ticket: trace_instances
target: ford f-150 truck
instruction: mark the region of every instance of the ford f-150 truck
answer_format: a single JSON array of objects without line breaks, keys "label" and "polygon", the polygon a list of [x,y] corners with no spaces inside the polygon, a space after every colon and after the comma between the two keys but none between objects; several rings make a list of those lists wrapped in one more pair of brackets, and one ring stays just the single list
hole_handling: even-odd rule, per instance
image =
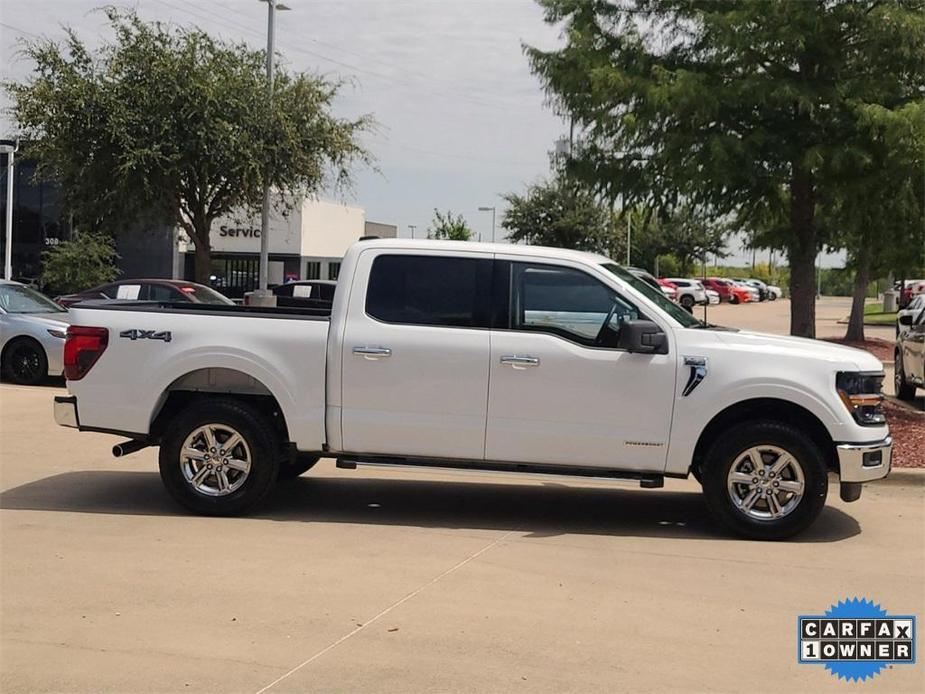
[{"label": "ford f-150 truck", "polygon": [[810,340],[738,331],[705,324],[606,257],[561,249],[439,241],[362,240],[346,253],[331,310],[143,303],[81,304],[74,307],[64,353],[69,396],[55,398],[55,418],[62,425],[128,437],[113,449],[116,456],[157,444],[162,479],[173,498],[194,512],[219,515],[244,512],[265,497],[279,478],[302,474],[321,456],[334,457],[340,467],[383,464],[556,474],[636,480],[644,487],[662,487],[664,477],[697,477],[714,517],[743,537],[781,539],[810,526],[825,504],[828,472],[839,475],[843,500],[857,500],[863,483],[888,475],[892,443],[881,407],[882,364],[867,352]]}]

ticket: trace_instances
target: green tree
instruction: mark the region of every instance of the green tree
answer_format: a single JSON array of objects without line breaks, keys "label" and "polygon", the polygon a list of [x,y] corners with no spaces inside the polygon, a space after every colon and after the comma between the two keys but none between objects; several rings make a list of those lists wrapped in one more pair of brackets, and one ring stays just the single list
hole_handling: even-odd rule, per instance
[{"label": "green tree", "polygon": [[12,112],[24,135],[34,141],[30,152],[38,158],[43,175],[56,177],[62,184],[68,205],[85,227],[111,230],[143,215],[158,216],[182,227],[195,245],[197,281],[207,281],[210,263],[210,227],[215,218],[241,208],[257,209],[265,181],[276,191],[275,205],[316,193],[325,183],[349,184],[352,164],[369,161],[356,136],[371,125],[370,117],[348,120],[336,118],[331,111],[339,85],[311,75],[276,70],[273,99],[268,99],[265,53],[215,39],[197,29],[142,22],[135,14],[106,8],[114,39],[93,53],[72,30],[62,44],[42,39],[24,44],[24,54],[37,64],[34,76],[28,82],[5,85],[14,102]]},{"label": "green tree", "polygon": [[845,339],[864,341],[864,305],[871,279],[893,272],[901,277],[925,265],[925,127],[925,104],[919,102],[893,112],[871,109],[868,122],[871,142],[868,160],[860,164],[858,174],[845,184],[827,210],[832,226],[838,229],[842,245],[848,249],[849,266],[854,270],[853,299]]},{"label": "green tree", "polygon": [[873,108],[892,114],[921,99],[925,72],[925,14],[921,1],[883,2],[876,0],[805,2],[775,0],[542,0],[548,22],[564,25],[565,46],[552,52],[526,47],[530,62],[560,111],[573,117],[579,137],[568,164],[570,172],[612,199],[676,201],[679,197],[722,214],[741,211],[746,220],[768,200],[782,198],[785,212],[775,245],[786,250],[790,262],[791,334],[813,336],[815,331],[814,261],[827,231],[817,219],[818,206],[835,195],[841,182],[869,158],[866,122]]},{"label": "green tree", "polygon": [[120,272],[115,265],[117,257],[113,240],[109,235],[102,232],[85,231],[77,234],[71,239],[53,247],[44,253],[42,274],[41,278],[43,287],[56,293],[71,293],[84,290],[114,280]]},{"label": "green tree", "polygon": [[434,208],[434,216],[428,231],[428,238],[435,239],[446,240],[469,241],[472,236],[472,232],[464,218],[461,214],[455,215],[449,210],[444,214],[440,212],[437,208]]},{"label": "green tree", "polygon": [[[671,254],[677,261],[677,273],[684,275],[691,274],[695,264],[707,256],[714,258],[726,256],[725,248],[726,240],[734,228],[731,222],[711,214],[707,210],[688,204],[682,204],[655,217],[635,235],[632,255],[634,264],[640,264],[655,272],[655,258]],[[660,266],[660,274],[665,275]]]},{"label": "green tree", "polygon": [[514,243],[523,242],[530,244],[574,249],[604,253],[612,252],[614,225],[611,211],[598,203],[592,195],[585,190],[560,178],[556,178],[551,181],[531,185],[524,194],[510,193],[502,197],[508,204],[501,223],[502,228],[508,231],[507,238]]}]

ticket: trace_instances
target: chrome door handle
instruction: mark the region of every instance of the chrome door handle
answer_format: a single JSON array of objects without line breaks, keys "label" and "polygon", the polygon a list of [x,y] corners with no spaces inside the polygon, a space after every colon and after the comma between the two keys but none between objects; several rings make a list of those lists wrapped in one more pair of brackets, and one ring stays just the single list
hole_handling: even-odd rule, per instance
[{"label": "chrome door handle", "polygon": [[362,347],[354,347],[352,351],[354,355],[360,355],[367,359],[373,360],[385,357],[389,357],[392,353],[391,349],[383,347],[374,347],[364,346]]},{"label": "chrome door handle", "polygon": [[503,365],[510,365],[516,368],[531,367],[537,367],[540,363],[540,359],[532,356],[510,355],[505,355],[500,357],[500,363]]}]

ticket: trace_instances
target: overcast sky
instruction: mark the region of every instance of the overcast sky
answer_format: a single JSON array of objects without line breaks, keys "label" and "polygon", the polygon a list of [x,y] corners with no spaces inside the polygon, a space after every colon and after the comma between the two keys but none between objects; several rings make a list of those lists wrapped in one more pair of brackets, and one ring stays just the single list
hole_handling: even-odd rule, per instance
[{"label": "overcast sky", "polygon": [[[371,113],[378,123],[378,131],[365,139],[379,170],[359,170],[347,202],[364,207],[370,220],[398,224],[401,236],[409,236],[409,225],[417,225],[416,235],[425,232],[435,207],[461,212],[484,241],[491,236],[491,214],[477,211],[480,206],[498,206],[498,240],[503,203],[498,195],[519,190],[549,174],[548,153],[567,127],[546,105],[538,80],[530,73],[521,42],[542,47],[556,46],[560,31],[543,23],[541,9],[531,0],[284,0],[293,10],[277,14],[276,49],[289,69],[349,79],[335,108],[342,118]],[[62,37],[61,25],[69,25],[92,46],[107,37],[104,15],[94,9],[106,4],[101,0],[0,0],[0,57],[3,79],[24,79],[32,66],[17,53],[20,38]],[[255,0],[139,0],[115,5],[135,8],[142,18],[197,26],[227,39],[242,40],[258,48],[266,45],[266,5]],[[11,134],[9,119],[0,120],[0,135]]]}]

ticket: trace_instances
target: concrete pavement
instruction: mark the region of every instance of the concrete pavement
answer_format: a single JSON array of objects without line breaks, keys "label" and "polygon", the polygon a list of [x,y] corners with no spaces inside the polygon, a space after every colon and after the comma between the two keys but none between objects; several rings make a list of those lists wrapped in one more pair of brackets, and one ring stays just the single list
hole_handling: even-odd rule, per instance
[{"label": "concrete pavement", "polygon": [[[108,454],[114,438],[55,427],[49,402],[58,389],[0,386],[0,687],[3,692],[183,692],[652,691],[843,691],[848,687],[821,668],[796,664],[796,616],[823,611],[842,597],[869,596],[893,613],[925,614],[925,475],[899,471],[885,482],[868,486],[859,503],[843,504],[832,486],[827,509],[811,531],[791,543],[758,543],[731,539],[709,520],[694,481],[668,481],[664,490],[639,490],[627,484],[471,473],[336,469],[330,460],[278,491],[260,511],[249,518],[213,519],[185,516],[161,488],[153,449],[118,460]],[[925,681],[921,664],[896,667],[861,685],[865,691],[922,691]]]}]

